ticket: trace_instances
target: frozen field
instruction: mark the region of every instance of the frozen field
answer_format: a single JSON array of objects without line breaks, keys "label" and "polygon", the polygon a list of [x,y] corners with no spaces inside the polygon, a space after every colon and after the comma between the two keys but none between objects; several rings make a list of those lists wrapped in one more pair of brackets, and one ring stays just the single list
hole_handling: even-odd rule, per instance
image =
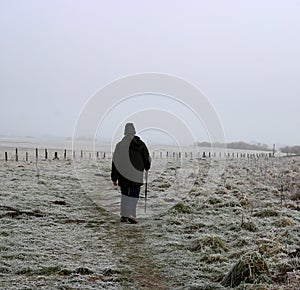
[{"label": "frozen field", "polygon": [[52,160],[0,162],[0,289],[225,289],[231,285],[236,289],[299,289],[300,279],[300,157],[276,158],[253,159],[195,159],[154,159],[149,175],[147,210],[145,215],[143,196],[139,204],[139,223],[135,225],[120,224],[118,215],[120,194],[110,183],[110,171],[111,159],[87,160]]}]

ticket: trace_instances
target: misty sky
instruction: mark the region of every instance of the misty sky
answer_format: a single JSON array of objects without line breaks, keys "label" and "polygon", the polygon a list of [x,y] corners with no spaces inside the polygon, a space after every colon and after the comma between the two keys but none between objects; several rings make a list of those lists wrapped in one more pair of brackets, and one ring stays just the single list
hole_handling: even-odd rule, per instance
[{"label": "misty sky", "polygon": [[[81,110],[92,95],[108,83],[126,75],[147,72],[157,72],[175,75],[196,85],[207,97],[214,107],[223,125],[227,141],[256,141],[266,143],[299,144],[300,72],[300,0],[282,0],[220,1],[129,0],[125,1],[57,0],[32,1],[0,0],[0,99],[1,103],[0,126],[0,135],[72,136],[76,121]],[[154,106],[159,107],[159,99]]]}]

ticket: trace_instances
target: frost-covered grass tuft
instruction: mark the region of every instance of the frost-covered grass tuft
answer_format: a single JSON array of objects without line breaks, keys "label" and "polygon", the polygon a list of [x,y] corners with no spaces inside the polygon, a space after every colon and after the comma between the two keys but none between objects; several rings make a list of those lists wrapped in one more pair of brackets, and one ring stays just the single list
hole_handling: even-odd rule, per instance
[{"label": "frost-covered grass tuft", "polygon": [[226,287],[233,287],[237,286],[243,282],[248,283],[252,283],[265,282],[270,283],[271,279],[267,276],[271,275],[269,273],[268,267],[265,261],[258,252],[249,252],[242,256],[239,260],[226,275],[221,282],[222,285]]},{"label": "frost-covered grass tuft", "polygon": [[192,210],[190,206],[189,205],[182,202],[179,203],[177,203],[174,207],[173,205],[172,210],[178,213],[188,214],[192,212]]}]

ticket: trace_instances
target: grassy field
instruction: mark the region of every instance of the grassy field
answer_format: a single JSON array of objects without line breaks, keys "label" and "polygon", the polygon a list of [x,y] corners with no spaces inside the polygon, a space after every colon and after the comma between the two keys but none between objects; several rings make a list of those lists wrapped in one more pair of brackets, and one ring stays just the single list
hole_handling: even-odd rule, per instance
[{"label": "grassy field", "polygon": [[98,161],[82,160],[75,164],[70,160],[42,160],[38,162],[0,162],[1,185],[0,190],[0,289],[225,289],[231,287],[235,289],[298,289],[300,282],[300,157],[281,158],[255,159],[187,159],[181,162],[175,159],[153,161],[153,167],[149,174],[147,213],[144,213],[144,200],[142,195],[139,206],[139,221],[137,225],[120,224],[118,213],[121,193],[109,183],[111,159],[102,159]]}]

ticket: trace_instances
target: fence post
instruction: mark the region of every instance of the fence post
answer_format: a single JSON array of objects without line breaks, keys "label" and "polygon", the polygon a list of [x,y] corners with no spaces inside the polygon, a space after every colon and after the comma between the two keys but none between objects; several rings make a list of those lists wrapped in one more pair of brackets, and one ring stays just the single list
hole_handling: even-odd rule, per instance
[{"label": "fence post", "polygon": [[16,156],[15,157],[17,163],[18,161],[18,149],[16,147]]},{"label": "fence post", "polygon": [[28,152],[26,152],[25,155],[25,161],[28,162]]},{"label": "fence post", "polygon": [[75,160],[75,154],[76,156],[75,151],[74,149],[73,151],[73,155],[72,153],[73,157],[73,160]]},{"label": "fence post", "polygon": [[53,160],[58,160],[59,159],[58,154],[58,152],[54,152],[54,156]]},{"label": "fence post", "polygon": [[45,157],[46,161],[48,157],[48,152],[46,148],[45,150]]},{"label": "fence post", "polygon": [[38,158],[38,148],[36,148],[36,161]]},{"label": "fence post", "polygon": [[68,150],[64,149],[64,158],[66,161],[67,157],[67,151]]},{"label": "fence post", "polygon": [[5,152],[5,160],[7,163],[8,159],[8,154],[9,153]]},{"label": "fence post", "polygon": [[83,157],[83,150],[81,150],[81,160]]}]

